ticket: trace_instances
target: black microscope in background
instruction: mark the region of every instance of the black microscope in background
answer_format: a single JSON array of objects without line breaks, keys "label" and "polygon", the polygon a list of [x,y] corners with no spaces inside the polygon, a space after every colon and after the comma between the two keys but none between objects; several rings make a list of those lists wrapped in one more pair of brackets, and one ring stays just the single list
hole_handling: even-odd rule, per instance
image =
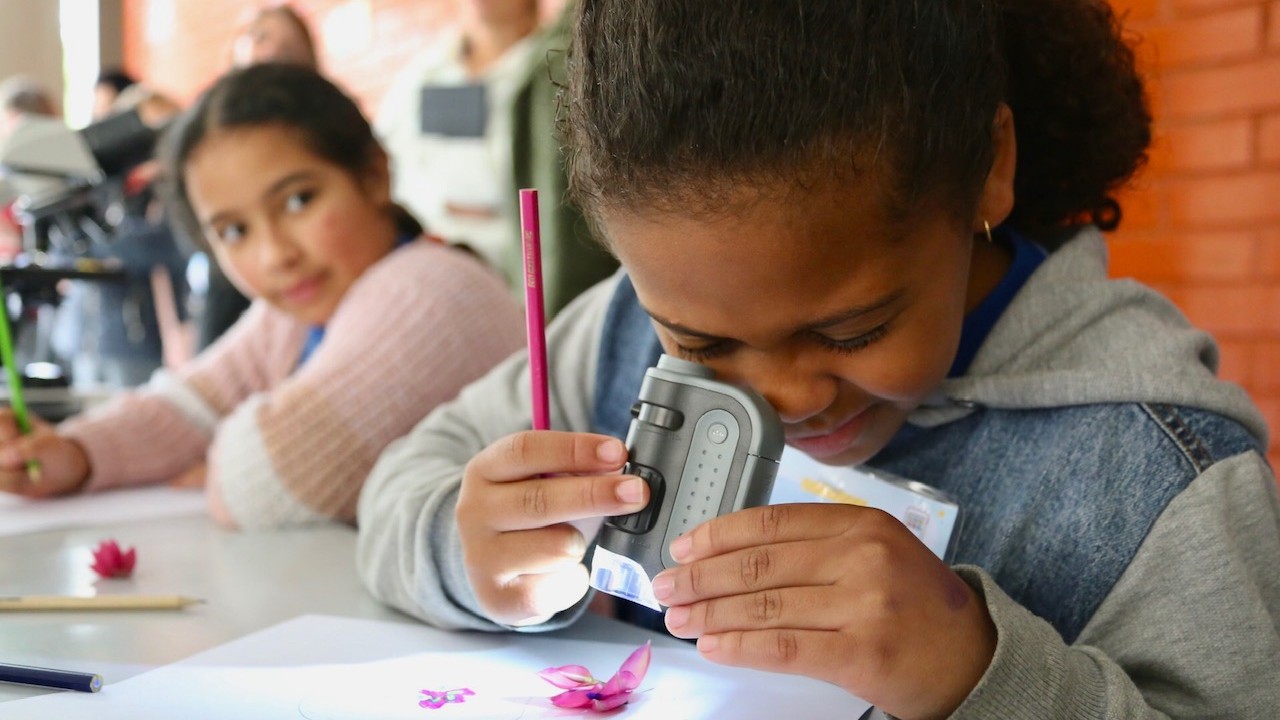
[{"label": "black microscope in background", "polygon": [[108,244],[125,214],[125,179],[129,171],[152,157],[159,132],[145,124],[135,110],[118,114],[74,132],[56,118],[26,117],[0,146],[0,203],[12,203],[12,214],[22,228],[22,250],[11,263],[0,265],[0,275],[5,291],[2,301],[13,328],[27,402],[35,414],[53,422],[80,411],[83,402],[70,391],[69,370],[56,362],[51,347],[54,312],[61,298],[57,285],[65,280],[124,284],[127,276],[118,263],[93,257],[110,253],[93,252]]}]

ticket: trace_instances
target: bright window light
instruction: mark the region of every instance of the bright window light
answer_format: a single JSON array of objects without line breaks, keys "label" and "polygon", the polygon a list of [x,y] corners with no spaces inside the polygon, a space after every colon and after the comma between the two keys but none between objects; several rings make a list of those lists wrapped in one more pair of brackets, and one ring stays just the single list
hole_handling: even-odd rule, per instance
[{"label": "bright window light", "polygon": [[59,23],[63,54],[64,93],[63,104],[65,122],[73,128],[81,128],[91,122],[94,84],[100,71],[100,25],[98,0],[59,0]]}]

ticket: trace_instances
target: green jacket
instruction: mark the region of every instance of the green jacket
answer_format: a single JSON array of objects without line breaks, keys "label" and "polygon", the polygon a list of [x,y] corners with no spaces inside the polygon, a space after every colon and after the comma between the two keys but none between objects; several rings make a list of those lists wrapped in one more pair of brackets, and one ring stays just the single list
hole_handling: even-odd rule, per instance
[{"label": "green jacket", "polygon": [[[566,200],[567,182],[561,139],[556,127],[559,85],[565,76],[566,53],[569,41],[569,24],[573,3],[569,3],[554,25],[544,30],[533,53],[528,75],[512,104],[513,151],[512,164],[515,188],[507,195],[514,208],[520,188],[536,188],[539,192],[545,308],[549,319],[580,293],[613,273],[617,266],[616,260],[596,242],[582,213]],[[510,287],[519,288],[525,284],[520,246],[512,246],[503,254],[500,270]],[[518,218],[518,208],[510,216]]]}]

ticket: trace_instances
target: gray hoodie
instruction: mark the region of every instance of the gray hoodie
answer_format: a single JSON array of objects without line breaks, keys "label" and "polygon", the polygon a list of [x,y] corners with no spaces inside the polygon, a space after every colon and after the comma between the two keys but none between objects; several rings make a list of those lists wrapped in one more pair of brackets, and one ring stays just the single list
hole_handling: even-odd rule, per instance
[{"label": "gray hoodie", "polygon": [[[955,568],[984,598],[999,634],[996,654],[985,676],[953,718],[1280,717],[1280,510],[1275,479],[1258,449],[1266,446],[1266,427],[1242,390],[1214,378],[1217,352],[1208,336],[1191,328],[1171,304],[1134,282],[1107,280],[1102,238],[1088,229],[1045,260],[1004,312],[964,376],[948,380],[908,421],[921,431],[878,455],[871,464],[949,490],[970,510]],[[453,513],[464,465],[488,443],[528,427],[527,364],[519,353],[430,415],[412,433],[387,449],[365,486],[359,506],[359,570],[368,587],[379,599],[441,628],[507,630],[483,617],[464,573]],[[597,375],[600,345],[631,342],[604,319],[627,281],[617,276],[590,290],[563,312],[548,333],[554,428],[600,432],[592,402],[612,380],[613,368]],[[581,614],[585,602],[533,630],[560,628]]]}]

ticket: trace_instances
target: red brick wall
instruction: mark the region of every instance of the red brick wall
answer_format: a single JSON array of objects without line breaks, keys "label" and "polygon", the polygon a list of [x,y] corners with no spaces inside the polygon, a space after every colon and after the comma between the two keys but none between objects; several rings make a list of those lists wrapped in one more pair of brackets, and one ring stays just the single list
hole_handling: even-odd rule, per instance
[{"label": "red brick wall", "polygon": [[1168,294],[1197,325],[1211,332],[1221,343],[1223,376],[1246,387],[1267,417],[1273,436],[1270,457],[1273,467],[1280,467],[1280,12],[1280,0],[1112,0],[1138,38],[1139,59],[1150,86],[1157,131],[1151,161],[1124,198],[1125,220],[1111,241],[1113,274],[1145,280]]},{"label": "red brick wall", "polygon": [[[454,17],[455,0],[294,0],[290,3],[308,21],[320,47],[323,70],[360,101],[367,114],[372,115],[396,70],[429,42],[433,34]],[[256,0],[123,0],[124,53],[126,69],[183,101],[190,100],[229,65],[231,39],[256,9],[273,3]],[[335,14],[369,18],[372,30],[367,42],[339,43],[340,47],[324,47],[323,27]],[[565,0],[541,0],[541,13],[552,17],[563,5]]]},{"label": "red brick wall", "polygon": [[[1125,221],[1112,240],[1114,274],[1136,277],[1161,289],[1178,303],[1194,323],[1212,332],[1222,345],[1222,375],[1246,387],[1267,416],[1274,435],[1280,436],[1280,0],[1113,0],[1138,38],[1141,64],[1150,81],[1157,136],[1150,164],[1125,196]],[[194,0],[124,0],[125,54],[130,71],[187,100],[227,65],[229,39],[257,2],[198,2]],[[452,17],[453,0],[297,0],[294,4],[318,30],[333,11],[364,12],[372,19],[372,41],[323,53],[324,68],[372,112],[397,68],[429,40],[432,33]],[[1280,441],[1273,441],[1270,454],[1273,466],[1280,467]],[[544,0],[544,14],[555,13],[564,0]],[[159,43],[147,38],[166,26],[171,34]]]}]

